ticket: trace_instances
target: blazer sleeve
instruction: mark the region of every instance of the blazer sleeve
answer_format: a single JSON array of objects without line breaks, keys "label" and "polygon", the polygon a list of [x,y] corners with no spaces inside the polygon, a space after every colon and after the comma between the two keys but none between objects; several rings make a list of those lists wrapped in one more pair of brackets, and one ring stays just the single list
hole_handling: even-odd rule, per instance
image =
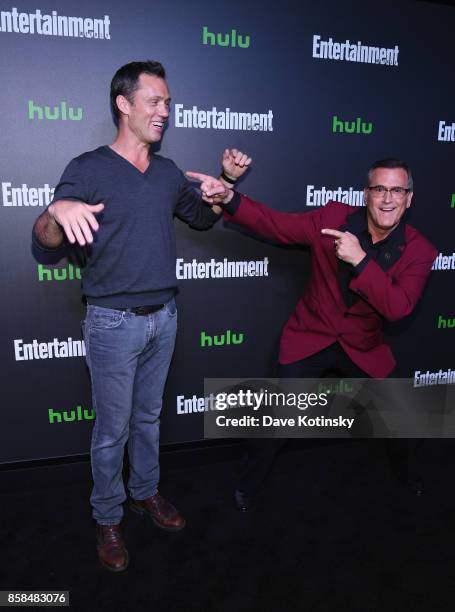
[{"label": "blazer sleeve", "polygon": [[433,264],[438,252],[431,244],[422,237],[406,247],[406,251],[402,256],[409,263],[395,275],[386,274],[374,260],[370,260],[357,277],[353,278],[348,287],[365,300],[388,321],[396,321],[411,313],[422,294]]},{"label": "blazer sleeve", "polygon": [[274,240],[284,244],[300,244],[311,245],[317,236],[319,239],[321,226],[321,211],[319,210],[302,213],[278,212],[241,194],[239,204],[229,212],[225,212],[225,219],[240,225],[265,238]]}]

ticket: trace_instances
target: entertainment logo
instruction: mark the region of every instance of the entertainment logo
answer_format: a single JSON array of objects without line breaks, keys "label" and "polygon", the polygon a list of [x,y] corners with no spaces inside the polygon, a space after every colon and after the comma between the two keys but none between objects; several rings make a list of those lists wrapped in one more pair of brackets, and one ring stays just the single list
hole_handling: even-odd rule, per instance
[{"label": "entertainment logo", "polygon": [[441,120],[438,125],[438,141],[445,142],[455,142],[455,121],[447,125],[445,121]]}]

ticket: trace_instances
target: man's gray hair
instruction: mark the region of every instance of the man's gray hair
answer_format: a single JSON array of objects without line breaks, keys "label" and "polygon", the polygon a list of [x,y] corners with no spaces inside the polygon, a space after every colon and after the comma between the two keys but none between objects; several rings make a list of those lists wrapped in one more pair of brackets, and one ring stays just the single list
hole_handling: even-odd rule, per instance
[{"label": "man's gray hair", "polygon": [[407,188],[413,191],[413,179],[411,170],[408,164],[401,160],[394,158],[385,158],[377,161],[369,168],[367,176],[367,183],[369,187],[371,184],[371,178],[373,171],[379,168],[393,169],[400,168],[406,171],[408,177],[408,181]]}]

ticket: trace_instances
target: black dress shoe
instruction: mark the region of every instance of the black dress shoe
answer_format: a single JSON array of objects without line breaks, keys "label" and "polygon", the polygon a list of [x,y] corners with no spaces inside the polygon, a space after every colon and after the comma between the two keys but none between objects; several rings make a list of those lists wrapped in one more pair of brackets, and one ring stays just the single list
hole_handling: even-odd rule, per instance
[{"label": "black dress shoe", "polygon": [[241,490],[237,489],[234,492],[234,499],[235,505],[238,511],[243,512],[247,512],[250,510],[252,501],[250,496],[245,492]]}]

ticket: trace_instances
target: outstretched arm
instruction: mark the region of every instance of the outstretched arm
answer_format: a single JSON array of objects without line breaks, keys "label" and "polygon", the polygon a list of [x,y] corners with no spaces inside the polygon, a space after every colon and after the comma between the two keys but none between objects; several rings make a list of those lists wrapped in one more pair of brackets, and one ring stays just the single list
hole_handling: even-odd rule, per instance
[{"label": "outstretched arm", "polygon": [[307,213],[295,213],[277,212],[262,204],[227,188],[222,181],[201,173],[191,172],[185,172],[188,177],[201,182],[202,199],[210,204],[218,203],[223,206],[229,214],[229,220],[239,224],[260,236],[286,244],[305,244],[310,245],[314,239],[320,232],[320,210]]},{"label": "outstretched arm", "polygon": [[36,220],[33,230],[35,242],[45,248],[57,248],[62,245],[66,237],[69,243],[84,246],[93,242],[93,232],[97,231],[99,227],[95,215],[103,210],[105,204],[101,203],[94,205],[88,204],[92,196],[86,185],[86,173],[80,160],[76,158],[67,165],[55,190],[54,200],[43,214]]},{"label": "outstretched arm", "polygon": [[51,248],[56,248],[62,245],[65,236],[71,245],[76,243],[82,246],[93,242],[93,233],[99,229],[99,225],[96,219],[95,215],[103,210],[105,204],[90,205],[81,201],[67,200],[59,200],[49,205],[44,213],[37,218],[33,229],[33,233],[38,243],[44,247]]}]

